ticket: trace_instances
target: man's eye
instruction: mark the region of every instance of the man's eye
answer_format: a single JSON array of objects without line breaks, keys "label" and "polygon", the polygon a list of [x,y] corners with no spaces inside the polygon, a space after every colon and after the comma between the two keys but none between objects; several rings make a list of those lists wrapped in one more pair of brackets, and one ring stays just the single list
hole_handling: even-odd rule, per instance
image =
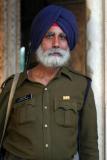
[{"label": "man's eye", "polygon": [[66,35],[61,34],[60,37],[60,39],[64,40],[68,39],[66,37]]},{"label": "man's eye", "polygon": [[49,39],[53,38],[54,35],[52,34],[47,34],[46,33],[45,38]]}]

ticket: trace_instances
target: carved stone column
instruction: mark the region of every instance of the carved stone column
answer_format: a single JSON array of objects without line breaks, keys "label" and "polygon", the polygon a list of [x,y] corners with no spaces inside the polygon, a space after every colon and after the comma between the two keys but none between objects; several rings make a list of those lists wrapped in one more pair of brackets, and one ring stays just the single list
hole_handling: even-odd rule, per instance
[{"label": "carved stone column", "polygon": [[3,55],[4,47],[4,32],[3,28],[4,30],[3,19],[3,0],[0,0],[0,85],[2,83],[3,79],[3,59],[4,53]]},{"label": "carved stone column", "polygon": [[89,18],[87,24],[87,71],[90,76],[91,76],[92,80],[92,87],[94,92],[96,105],[98,122],[98,132],[99,152],[100,160],[104,160],[104,142],[105,144],[104,136],[105,132],[104,119],[105,98],[105,89],[104,91],[105,84],[105,80],[104,65],[105,61],[104,56],[104,18],[103,20],[104,14],[104,10],[103,5],[104,1],[98,0],[87,0],[87,9],[89,14]]},{"label": "carved stone column", "polygon": [[4,36],[5,40],[4,45],[5,43],[4,54],[4,79],[11,75],[11,74],[15,73],[19,71],[19,67],[18,63],[20,46],[20,1],[18,0],[5,0],[3,1],[4,3]]},{"label": "carved stone column", "polygon": [[19,72],[19,60],[20,42],[20,1],[14,0],[0,0],[0,84],[9,76],[14,73]]},{"label": "carved stone column", "polygon": [[105,133],[105,141],[106,139],[105,144],[105,159],[107,159],[107,1],[105,0],[104,7],[105,5],[105,125],[106,123],[105,128],[106,128]]}]

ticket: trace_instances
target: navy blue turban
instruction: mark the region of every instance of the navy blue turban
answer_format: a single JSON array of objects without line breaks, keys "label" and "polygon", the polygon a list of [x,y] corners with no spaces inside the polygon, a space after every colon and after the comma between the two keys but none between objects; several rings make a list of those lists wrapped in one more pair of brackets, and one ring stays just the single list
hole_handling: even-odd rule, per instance
[{"label": "navy blue turban", "polygon": [[77,41],[78,35],[78,29],[76,19],[72,12],[70,11],[69,10],[57,5],[50,5],[40,11],[34,19],[34,20],[31,27],[31,49],[34,53],[39,46],[43,38],[48,30],[52,25],[52,24],[56,22],[66,35],[67,36],[68,44],[71,51],[75,46]]}]

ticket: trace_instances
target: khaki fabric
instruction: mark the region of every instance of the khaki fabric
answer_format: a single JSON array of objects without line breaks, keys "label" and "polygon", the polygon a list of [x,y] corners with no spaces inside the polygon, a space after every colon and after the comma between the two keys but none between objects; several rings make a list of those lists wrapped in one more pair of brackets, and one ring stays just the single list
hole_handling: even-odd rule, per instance
[{"label": "khaki fabric", "polygon": [[[46,86],[39,83],[29,81],[26,72],[21,73],[15,94],[12,106],[12,112],[9,121],[3,145],[6,150],[14,155],[24,159],[39,160],[72,160],[78,149],[78,142],[79,144],[79,152],[80,160],[98,160],[98,146],[97,141],[98,137],[97,132],[97,124],[96,111],[93,93],[90,86],[89,90],[85,104],[84,102],[84,98],[86,94],[86,90],[89,79],[86,77],[76,73],[65,67],[62,67],[54,79]],[[3,90],[0,97],[0,131],[1,133],[6,106],[8,99],[8,95],[10,88],[11,80],[9,80]]]}]

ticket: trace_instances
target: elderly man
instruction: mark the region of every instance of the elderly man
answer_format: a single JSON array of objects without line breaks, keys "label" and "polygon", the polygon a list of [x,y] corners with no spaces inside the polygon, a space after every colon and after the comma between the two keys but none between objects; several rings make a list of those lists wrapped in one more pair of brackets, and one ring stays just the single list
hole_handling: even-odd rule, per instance
[{"label": "elderly man", "polygon": [[[60,6],[53,5],[49,5],[49,6],[40,11],[38,15],[34,19],[31,30],[31,54],[35,54],[35,60],[37,63],[34,67],[27,70],[23,73],[21,73],[14,96],[12,106],[12,110],[6,131],[3,143],[3,147],[5,150],[5,160],[73,160],[78,152],[80,160],[98,160],[97,127],[96,112],[93,94],[90,84],[90,79],[80,74],[76,73],[72,71],[67,67],[70,57],[71,52],[76,44],[78,35],[77,26],[76,20],[72,12]],[[4,88],[1,94],[0,105],[0,115],[3,120],[3,114],[6,109],[6,105],[8,100],[8,95],[11,85],[13,77],[12,77],[6,81]],[[0,127],[2,126],[2,122],[0,120]]]}]

